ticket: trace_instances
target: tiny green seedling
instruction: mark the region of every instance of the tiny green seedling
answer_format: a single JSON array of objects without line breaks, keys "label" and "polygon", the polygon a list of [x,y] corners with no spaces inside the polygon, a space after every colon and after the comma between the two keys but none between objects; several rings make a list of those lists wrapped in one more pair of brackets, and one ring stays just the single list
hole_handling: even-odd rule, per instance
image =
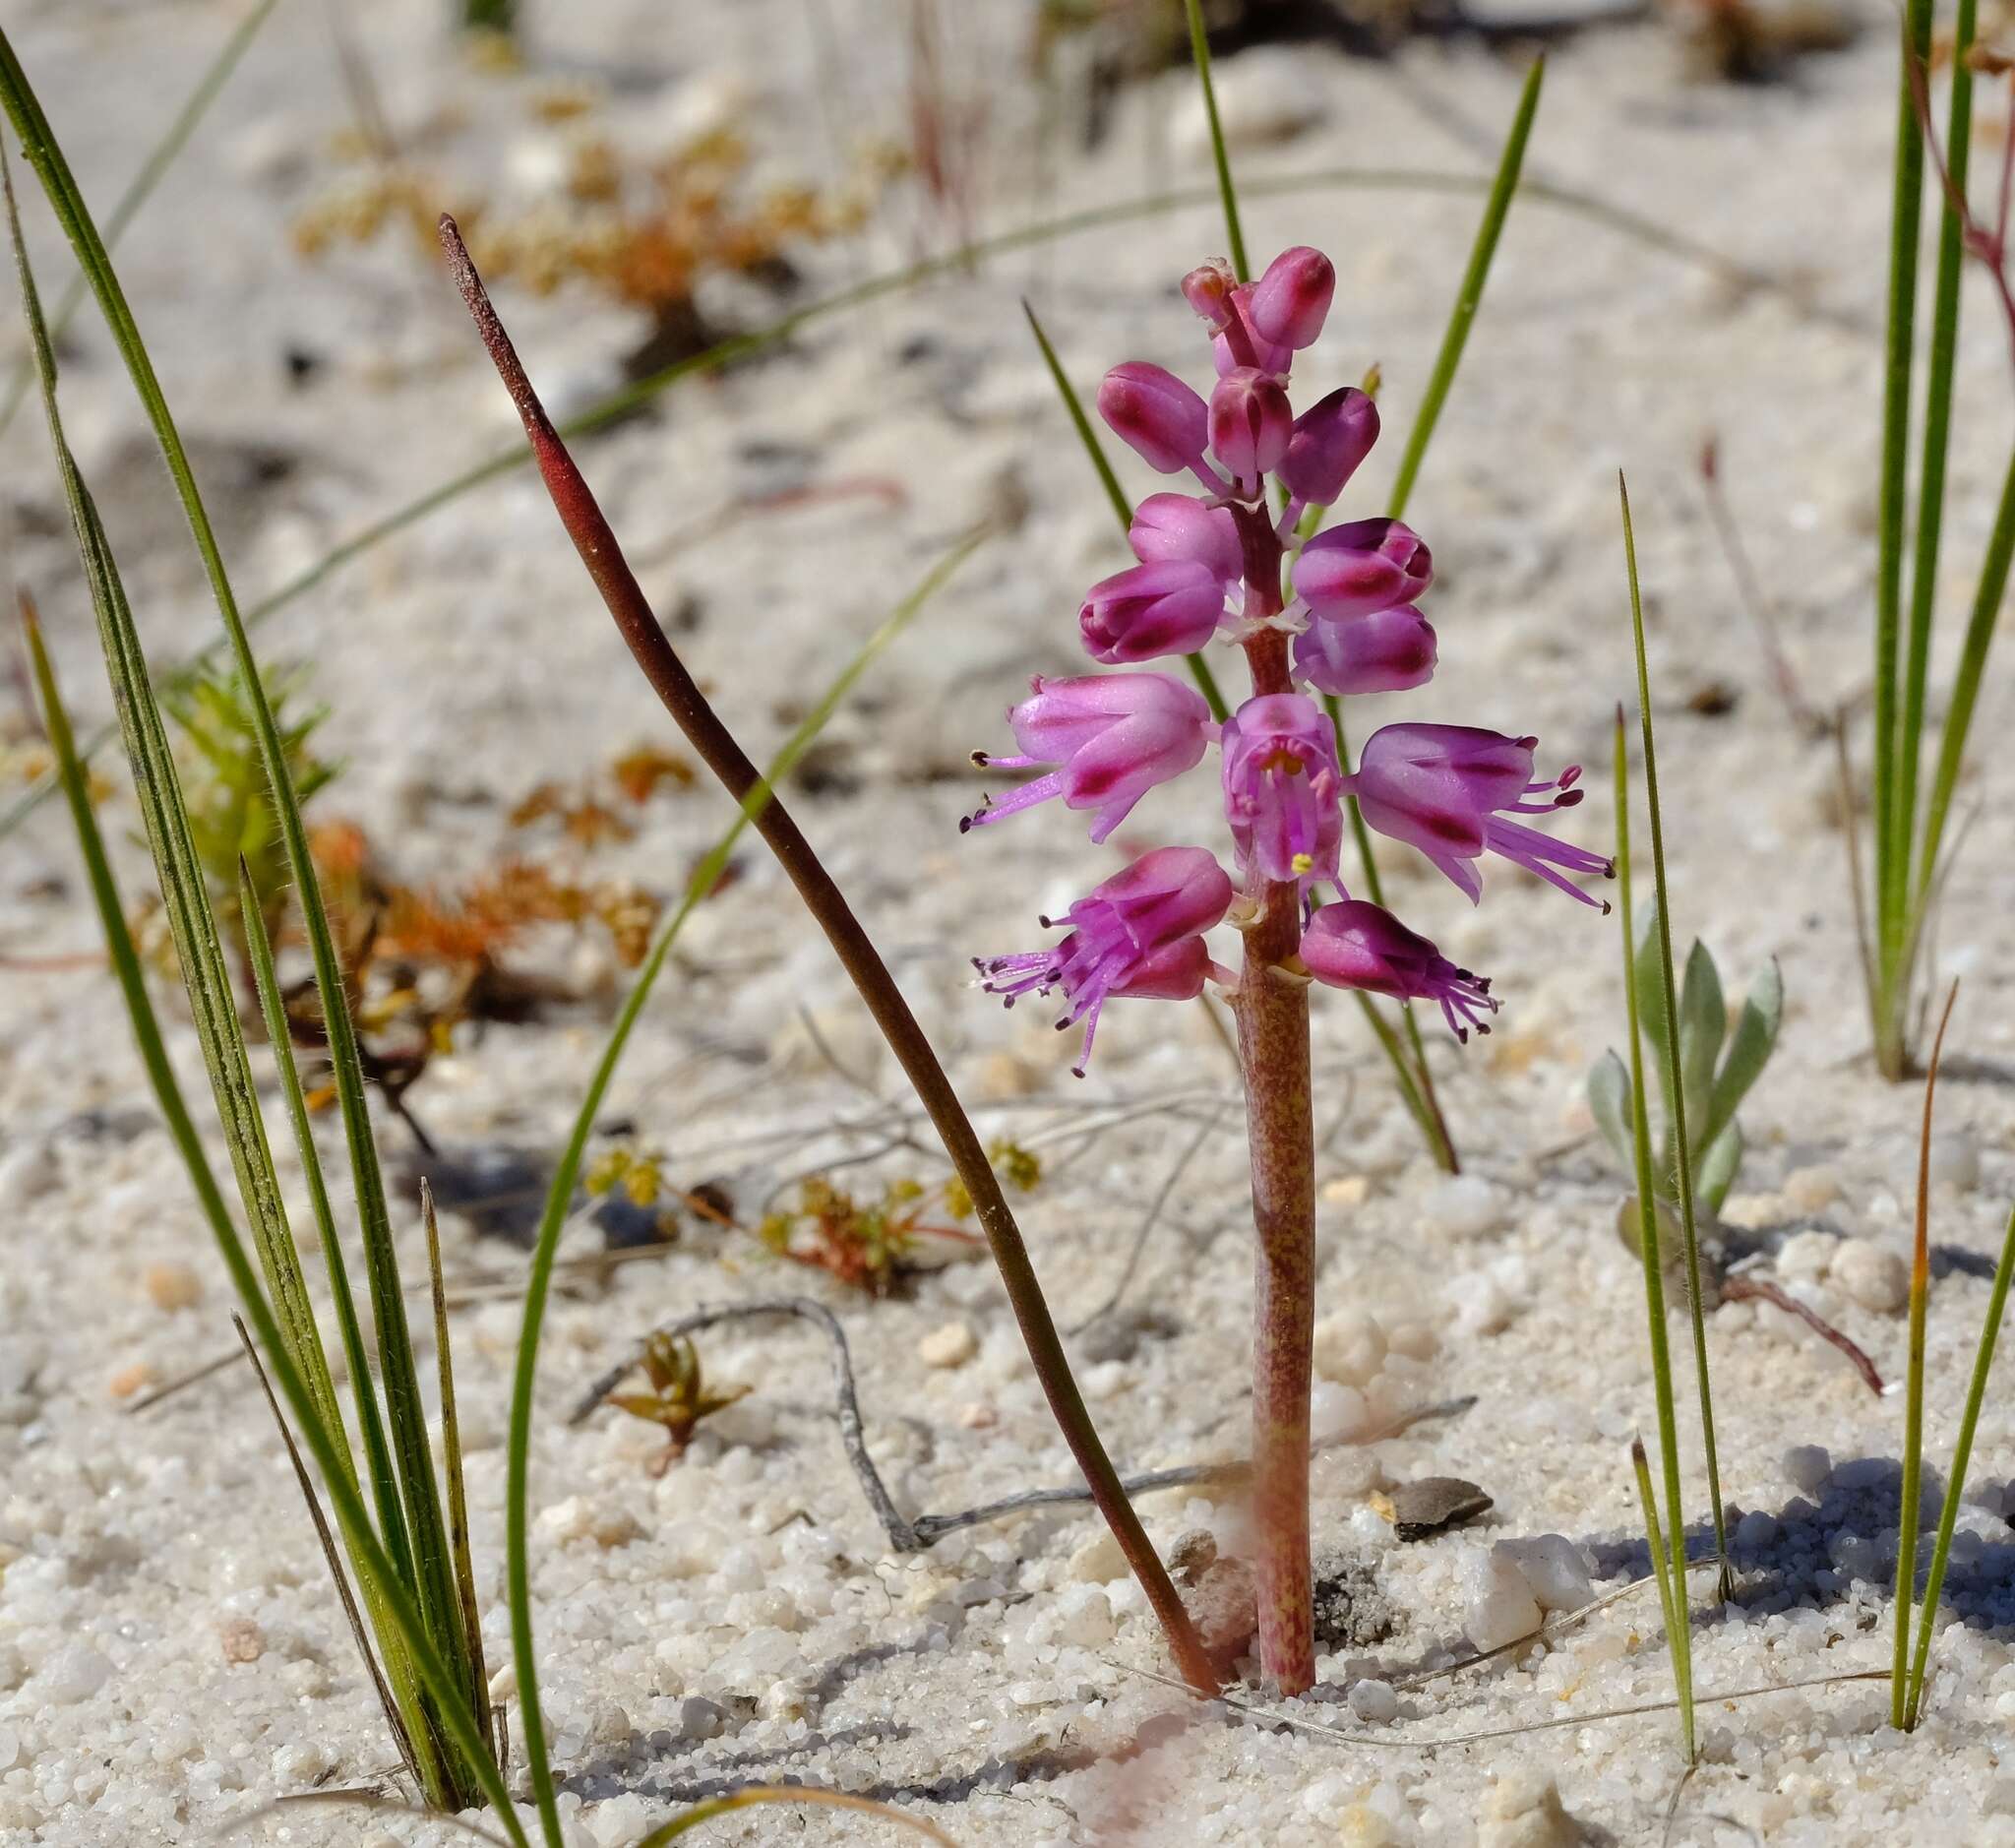
[{"label": "tiny green seedling", "polygon": [[[1687,955],[1679,996],[1679,1062],[1689,1147],[1696,1150],[1695,1198],[1711,1213],[1718,1213],[1738,1174],[1746,1144],[1736,1113],[1774,1051],[1783,1010],[1783,980],[1774,958],[1756,975],[1731,1033],[1725,990],[1712,954],[1696,939]],[[1663,1107],[1654,1189],[1659,1201],[1675,1202],[1678,1158],[1667,1056],[1670,1043],[1659,951],[1658,915],[1654,907],[1646,923],[1635,965],[1642,1027],[1658,1053]],[[1626,1169],[1630,1166],[1634,1098],[1630,1078],[1618,1054],[1612,1049],[1590,1071],[1586,1089],[1593,1116],[1607,1143]]]},{"label": "tiny green seedling", "polygon": [[739,1400],[752,1389],[745,1385],[712,1391],[705,1386],[698,1351],[691,1339],[655,1332],[648,1337],[640,1363],[649,1384],[649,1391],[609,1393],[608,1402],[641,1419],[661,1425],[667,1434],[666,1447],[649,1464],[651,1474],[660,1475],[684,1455],[701,1421]]}]

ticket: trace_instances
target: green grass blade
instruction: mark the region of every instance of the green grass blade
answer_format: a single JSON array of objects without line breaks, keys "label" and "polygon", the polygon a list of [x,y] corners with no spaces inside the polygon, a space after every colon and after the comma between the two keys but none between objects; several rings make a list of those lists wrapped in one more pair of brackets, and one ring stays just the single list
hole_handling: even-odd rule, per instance
[{"label": "green grass blade", "polygon": [[[1022,305],[1028,324],[1075,430],[1112,506],[1124,535],[1130,532],[1133,513],[1092,425],[1031,304],[1024,296]],[[1221,724],[1230,714],[1209,665],[1200,652],[1184,657],[1215,719]]]},{"label": "green grass blade", "polygon": [[1628,770],[1623,711],[1618,707],[1614,748],[1618,849],[1616,857],[1632,1096],[1641,1101],[1632,1118],[1632,1146],[1650,1350],[1672,1555],[1670,1569],[1678,1602],[1668,1602],[1668,1637],[1680,1712],[1684,1755],[1689,1764],[1696,1754],[1691,1679],[1689,1603],[1686,1592],[1683,1514],[1675,1401],[1666,1315],[1664,1275],[1647,1110],[1641,1106],[1646,1095],[1631,895]]},{"label": "green grass blade", "polygon": [[1920,1716],[1931,1639],[1971,1454],[2015,1268],[2015,1212],[2011,1212],[1993,1280],[1954,1451],[1923,1596],[1903,1722],[1907,1730],[1914,1729]]},{"label": "green grass blade", "polygon": [[1388,507],[1390,518],[1402,517],[1460,363],[1514,193],[1518,190],[1520,171],[1539,103],[1546,64],[1543,56],[1532,64],[1486,201],[1485,210],[1420,409],[1411,427]]},{"label": "green grass blade", "polygon": [[1938,873],[1938,857],[1953,796],[1956,789],[1986,660],[1995,633],[2015,552],[2015,454],[2011,454],[1976,594],[1941,733],[1939,757],[1927,805],[1913,906],[1919,918],[1931,900]]},{"label": "green grass blade", "polygon": [[398,1469],[421,1609],[437,1638],[452,1646],[459,1635],[446,1529],[370,1118],[361,1061],[341,968],[320,890],[281,734],[243,625],[218,544],[170,407],[111,261],[54,135],[5,33],[0,31],[0,96],[95,296],[153,430],[211,585],[254,726],[314,966],[334,1080],[344,1127],[366,1257],[390,1431]]},{"label": "green grass blade", "polygon": [[[432,1646],[415,1605],[366,1512],[283,1212],[218,935],[168,745],[122,585],[92,501],[65,442],[56,404],[54,361],[20,228],[10,177],[0,161],[23,296],[51,429],[133,767],[136,791],[216,1102],[277,1313],[216,1189],[172,1076],[123,919],[105,918],[108,942],[141,1050],[235,1287],[323,1478],[358,1574],[375,1609],[381,1601],[396,1631],[384,1640],[390,1670],[397,1641],[437,1701],[458,1698],[458,1685]],[[446,1729],[459,1747],[482,1742],[465,1713],[444,1708]],[[508,1793],[494,1767],[478,1763],[476,1782],[493,1802],[508,1806]],[[68,780],[82,792],[82,765],[71,743]],[[117,903],[107,876],[98,902]],[[528,1846],[506,1809],[515,1845]]]},{"label": "green grass blade", "polygon": [[0,167],[24,306],[41,385],[51,443],[59,466],[134,772],[135,786],[219,1115],[273,1302],[323,1416],[340,1433],[341,1422],[274,1168],[214,912],[190,832],[175,768],[119,577],[96,508],[66,441],[57,400],[55,359],[21,231],[11,176],[0,156]]},{"label": "green grass blade", "polygon": [[[1891,1724],[1900,1730],[1906,1728],[1912,1621],[1922,1522],[1922,1463],[1923,1444],[1923,1398],[1928,1286],[1930,1278],[1929,1244],[1930,1153],[1935,1092],[1944,1039],[1958,990],[1955,980],[1944,1004],[1925,1078],[1919,1151],[1912,1266],[1909,1295],[1903,1473],[1899,1502],[1899,1543],[1894,1591],[1896,1618],[1892,1652]],[[1948,1485],[1948,1502],[1957,1500],[1957,1489]],[[1928,1630],[1932,1610],[1927,1606],[1923,1627]]]},{"label": "green grass blade", "polygon": [[[872,277],[636,381],[559,427],[563,439],[586,435],[633,415],[690,377],[707,374],[774,347],[808,326],[918,286],[943,275],[968,273],[985,260],[1069,237],[1195,208],[1217,198],[1213,189],[1171,190],[1044,220]],[[465,495],[529,463],[522,444],[498,451],[360,529],[243,611],[245,627],[253,630],[371,552]],[[1640,246],[1750,289],[1772,290],[1799,305],[1791,286],[1645,216],[1579,189],[1525,180],[1518,193],[1533,203],[1573,216]],[[1487,193],[1490,183],[1478,176],[1421,169],[1347,167],[1252,179],[1246,184],[1249,197],[1295,197],[1314,191],[1359,190],[1464,196]],[[43,776],[0,810],[0,838],[9,834],[54,791],[53,779]],[[221,644],[211,644],[174,669],[175,678],[192,676],[219,655]],[[87,762],[114,735],[108,726],[86,739],[82,754]]]},{"label": "green grass blade", "polygon": [[1977,0],[1959,0],[1952,42],[1947,140],[1947,175],[1951,196],[1943,200],[1936,264],[1909,612],[1908,644],[1897,754],[1896,849],[1883,873],[1895,889],[1886,895],[1887,906],[1898,916],[1908,916],[1928,667],[1945,493],[1947,456],[1957,355],[1964,250],[1963,223],[1953,198],[1965,199],[1970,156],[1973,72],[1967,56],[1975,37]]},{"label": "green grass blade", "polygon": [[[205,70],[197,84],[105,218],[103,229],[107,247],[115,247],[187,143],[276,5],[276,0],[256,0]],[[24,358],[15,368],[0,403],[0,436],[9,428],[35,380],[32,358]],[[48,321],[53,340],[59,342],[85,298],[85,279],[79,275],[67,282]]]},{"label": "green grass blade", "polygon": [[1897,967],[1907,928],[1894,867],[1899,855],[1908,858],[1908,829],[1900,813],[1898,672],[1902,623],[1902,583],[1923,167],[1923,133],[1917,110],[1912,71],[1927,63],[1934,8],[1933,0],[1909,0],[1903,16],[1883,378],[1873,680],[1873,766],[1875,828],[1875,949],[1883,1018],[1874,1023],[1878,1044],[1900,1028],[1897,984],[1909,975]]},{"label": "green grass blade", "polygon": [[983,531],[963,539],[931,570],[863,646],[770,762],[764,779],[694,873],[678,909],[660,932],[627,996],[577,1114],[551,1184],[533,1248],[513,1385],[506,1494],[507,1582],[522,1731],[533,1790],[553,1848],[560,1848],[558,1817],[537,1689],[538,1659],[530,1606],[528,1509],[529,1444],[540,1333],[559,1239],[572,1203],[595,1122],[633,1031],[674,943],[694,909],[711,893],[743,832],[767,801],[771,790],[811,746],[867,667],[902,633],[988,535]]},{"label": "green grass blade", "polygon": [[[1680,1032],[1671,1031],[1665,1047],[1677,1192],[1683,1237],[1688,1301],[1713,1527],[1721,1570],[1721,1595],[1726,1598],[1732,1589],[1724,1507],[1721,1493],[1701,1292],[1701,1274]],[[1633,531],[1626,489],[1619,474],[1619,494],[1627,569],[1638,690],[1665,1017],[1670,1023],[1681,1020],[1675,984],[1670,899],[1657,773],[1649,671]],[[1675,1568],[1683,1586],[1683,1564]],[[1643,1096],[1641,1080],[1634,1093]]]},{"label": "green grass blade", "polygon": [[319,1237],[355,1401],[365,1460],[364,1476],[373,1490],[382,1537],[408,1584],[412,1583],[410,1548],[396,1473],[313,1130],[265,918],[246,866],[240,859],[238,893],[254,979]]},{"label": "green grass blade", "polygon": [[764,1805],[808,1804],[879,1816],[946,1848],[957,1848],[951,1838],[927,1819],[901,1809],[868,1798],[802,1785],[753,1786],[700,1802],[640,1839],[634,1848],[662,1848],[712,1818],[743,1809]]},{"label": "green grass blade", "polygon": [[1237,279],[1250,279],[1251,271],[1242,230],[1238,201],[1217,104],[1200,0],[1185,0],[1191,51],[1207,122],[1220,198],[1226,225],[1230,260]]},{"label": "green grass blade", "polygon": [[421,1211],[426,1240],[435,1336],[450,1546],[468,1679],[465,1697],[479,1724],[487,1754],[496,1756],[492,1715],[473,1569],[448,1311],[435,1207],[430,1184],[421,1180]]},{"label": "green grass blade", "polygon": [[1630,1448],[1632,1467],[1647,1540],[1648,1551],[1656,1579],[1662,1613],[1669,1638],[1679,1628],[1673,1593],[1672,1565],[1666,1549],[1646,1450],[1640,1437],[1633,1437]]}]

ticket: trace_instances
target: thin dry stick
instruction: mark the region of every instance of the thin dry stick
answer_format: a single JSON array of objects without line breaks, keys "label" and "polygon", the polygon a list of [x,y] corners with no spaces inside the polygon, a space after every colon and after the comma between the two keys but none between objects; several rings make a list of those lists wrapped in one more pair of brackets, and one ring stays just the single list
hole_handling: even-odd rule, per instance
[{"label": "thin dry stick", "polygon": [[336,1589],[345,1616],[405,1768],[416,1787],[422,1783],[405,1724],[381,1669],[319,1499],[257,1351],[241,1319],[234,1313],[231,1319],[246,1359],[251,1363],[277,1427]]},{"label": "thin dry stick", "polygon": [[824,934],[929,1114],[974,1203],[1040,1385],[1096,1501],[1168,1637],[1175,1659],[1197,1689],[1216,1689],[1217,1678],[1185,1606],[1130,1503],[1079,1393],[1019,1229],[976,1134],[928,1040],[874,944],[809,843],[687,671],[626,561],[615,535],[531,385],[451,217],[443,215],[440,236],[459,290],[516,406],[556,511],[641,669],[694,749],[735,800],[753,808],[752,821]]}]

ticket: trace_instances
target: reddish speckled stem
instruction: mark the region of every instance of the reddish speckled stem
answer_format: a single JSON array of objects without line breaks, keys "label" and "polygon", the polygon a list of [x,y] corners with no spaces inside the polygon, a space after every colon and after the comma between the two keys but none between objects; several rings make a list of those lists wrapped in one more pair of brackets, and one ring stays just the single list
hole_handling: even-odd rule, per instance
[{"label": "reddish speckled stem", "polygon": [[[1246,1089],[1255,1235],[1253,1491],[1260,1657],[1263,1672],[1284,1695],[1304,1693],[1314,1680],[1309,1501],[1309,1433],[1313,1309],[1313,1136],[1307,978],[1283,967],[1299,950],[1301,922],[1297,885],[1284,881],[1264,886],[1257,921],[1247,931],[1243,971],[1235,1002]],[[1246,558],[1247,617],[1265,617],[1281,610],[1282,547],[1263,507],[1237,510]],[[1292,692],[1287,639],[1265,630],[1246,644],[1254,695]]]}]

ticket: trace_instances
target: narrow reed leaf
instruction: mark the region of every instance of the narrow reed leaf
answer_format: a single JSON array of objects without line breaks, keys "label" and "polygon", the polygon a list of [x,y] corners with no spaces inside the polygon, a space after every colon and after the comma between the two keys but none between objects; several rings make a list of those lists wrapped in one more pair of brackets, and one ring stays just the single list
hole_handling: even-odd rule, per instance
[{"label": "narrow reed leaf", "polygon": [[958,1848],[953,1839],[927,1819],[893,1806],[863,1797],[807,1786],[753,1786],[699,1803],[639,1840],[634,1848],[661,1848],[711,1818],[742,1809],[763,1805],[809,1804],[882,1817],[946,1848]]},{"label": "narrow reed leaf", "polygon": [[[1720,1595],[1725,1600],[1733,1590],[1717,1454],[1705,1332],[1700,1263],[1680,1034],[1671,1033],[1665,1048],[1675,1173],[1685,1256],[1685,1274],[1712,1519],[1720,1568]],[[1637,677],[1656,910],[1657,947],[1663,982],[1662,1002],[1667,1020],[1681,1019],[1675,987],[1670,898],[1656,763],[1649,669],[1635,547],[1626,484],[1619,472],[1618,482]]]},{"label": "narrow reed leaf", "polygon": [[[1691,1690],[1690,1610],[1685,1587],[1684,1528],[1675,1400],[1666,1315],[1664,1272],[1647,1110],[1640,1105],[1632,1117],[1632,1148],[1650,1350],[1671,1548],[1670,1562],[1661,1567],[1661,1593],[1667,1599],[1668,1638],[1680,1712],[1684,1757],[1689,1764],[1695,1757],[1694,1714]],[[1616,861],[1632,1095],[1641,1101],[1646,1094],[1632,908],[1628,774],[1623,708],[1618,705],[1614,744],[1617,849]],[[1655,1504],[1649,1511],[1648,1531],[1656,1538],[1658,1524]]]},{"label": "narrow reed leaf", "polygon": [[[1951,43],[1946,164],[1947,190],[1942,190],[1916,523],[1913,548],[1905,676],[1897,752],[1896,849],[1882,874],[1890,888],[1885,901],[1900,916],[1908,914],[1931,636],[1933,623],[1960,317],[1964,228],[1957,202],[1965,198],[1970,158],[1973,76],[1969,54],[1975,38],[1977,0],[1959,0]],[[1911,969],[1907,964],[1899,978],[1907,986]],[[1920,135],[1928,131],[1922,120],[1916,123]],[[1912,84],[1913,116],[1918,92]]]},{"label": "narrow reed leaf", "polygon": [[1185,0],[1192,58],[1204,107],[1228,239],[1228,253],[1236,277],[1243,282],[1252,277],[1242,229],[1237,196],[1216,99],[1210,58],[1200,0]]},{"label": "narrow reed leaf", "polygon": [[[1909,977],[1898,965],[1906,930],[1892,870],[1899,855],[1908,857],[1907,825],[1900,814],[1898,673],[1902,621],[1902,585],[1923,166],[1923,128],[1918,115],[1913,73],[1928,59],[1935,0],[1908,0],[1901,22],[1901,64],[1892,186],[1891,231],[1882,394],[1873,683],[1874,909],[1875,956],[1882,1016],[1875,1023],[1879,1050],[1901,1031],[1896,983]],[[1883,1062],[1900,1070],[1902,1051],[1899,1039]]]},{"label": "narrow reed leaf", "polygon": [[[1119,224],[1145,220],[1209,203],[1218,196],[1211,187],[1170,190],[1036,222],[864,280],[639,379],[559,426],[566,439],[597,432],[634,414],[690,377],[704,375],[769,350],[806,327],[908,290],[946,275],[970,273],[984,260]],[[256,628],[362,557],[468,494],[528,464],[521,445],[498,451],[365,525],[243,611],[246,629]],[[1609,230],[1630,242],[1752,291],[1773,292],[1801,307],[1802,298],[1783,279],[1748,267],[1647,216],[1581,190],[1528,180],[1519,187],[1521,197]],[[1348,167],[1252,179],[1246,184],[1249,197],[1297,197],[1311,192],[1357,190],[1466,196],[1487,193],[1491,183],[1478,176],[1421,169]],[[54,780],[45,774],[0,810],[0,839],[10,833],[55,790]],[[173,680],[193,678],[223,651],[221,642],[208,645],[172,670]],[[115,735],[104,726],[85,741],[82,755],[87,762]]]},{"label": "narrow reed leaf", "polygon": [[1648,1552],[1656,1579],[1662,1614],[1670,1639],[1679,1628],[1679,1618],[1676,1615],[1672,1564],[1666,1550],[1646,1449],[1640,1437],[1633,1436],[1630,1448],[1632,1466],[1647,1542]]},{"label": "narrow reed leaf", "polygon": [[[1945,1035],[1959,988],[1956,979],[1947,992],[1926,1073],[1921,1128],[1912,1266],[1909,1297],[1903,1475],[1899,1506],[1899,1539],[1894,1591],[1896,1617],[1892,1658],[1891,1724],[1900,1730],[1907,1729],[1911,1655],[1911,1631],[1922,1524],[1922,1468],[1923,1438],[1923,1386],[1929,1266],[1929,1223],[1930,1154],[1935,1092]],[[1959,1484],[1947,1484],[1947,1503],[1957,1503]],[[1934,1606],[1927,1605],[1924,1621],[1926,1632],[1934,1615]]]},{"label": "narrow reed leaf", "polygon": [[441,1409],[441,1444],[446,1491],[448,1533],[468,1680],[467,1696],[491,1756],[497,1754],[469,1539],[469,1529],[446,1293],[444,1284],[438,1226],[431,1185],[423,1178],[420,1185],[420,1205],[426,1240],[436,1343],[437,1379]]},{"label": "narrow reed leaf", "polygon": [[[276,5],[277,0],[257,0],[233,29],[105,218],[103,229],[107,248],[114,248],[182,151]],[[24,357],[15,367],[0,404],[0,434],[4,436],[34,381],[32,358]],[[53,341],[59,344],[83,300],[87,285],[81,275],[69,278],[48,321]]]},{"label": "narrow reed leaf", "polygon": [[256,989],[317,1227],[351,1383],[365,1458],[365,1474],[374,1494],[382,1537],[407,1583],[411,1583],[410,1547],[394,1465],[317,1145],[265,918],[243,857],[239,862],[238,894]]},{"label": "narrow reed leaf", "polygon": [[1539,103],[1545,69],[1544,56],[1535,60],[1525,81],[1517,109],[1486,200],[1485,209],[1423,400],[1410,431],[1387,510],[1394,520],[1403,515],[1459,365],[1486,284],[1511,200],[1519,185],[1520,171]]},{"label": "narrow reed leaf", "polygon": [[1952,799],[1957,786],[1986,660],[1996,630],[2015,551],[2015,453],[2011,456],[1982,570],[1941,733],[1939,755],[1928,803],[1916,879],[1914,908],[1921,915],[1929,904],[1939,873],[1939,856]]},{"label": "narrow reed leaf", "polygon": [[694,871],[679,908],[661,930],[628,994],[578,1111],[551,1182],[533,1247],[514,1376],[507,1456],[506,1535],[507,1584],[524,1743],[534,1793],[542,1814],[557,1817],[536,1677],[537,1655],[530,1607],[528,1529],[529,1448],[539,1340],[558,1247],[597,1119],[634,1028],[681,931],[694,910],[712,892],[746,827],[768,801],[772,790],[811,747],[869,665],[899,637],[987,537],[983,531],[962,540],[935,566],[864,644],[782,746],[727,830]]},{"label": "narrow reed leaf", "polygon": [[[1130,530],[1132,510],[1092,425],[1030,302],[1024,297],[1021,305],[1036,341],[1080,441],[1105,491],[1125,537]],[[1191,654],[1184,658],[1215,720],[1222,723],[1230,713],[1207,661],[1201,653]]]},{"label": "narrow reed leaf", "polygon": [[231,1322],[275,1423],[349,1627],[404,1766],[416,1785],[423,1781],[403,1713],[380,1665],[314,1485],[255,1345],[241,1318],[234,1314]]},{"label": "narrow reed leaf", "polygon": [[[386,1604],[436,1702],[460,1698],[460,1678],[446,1668],[358,1497],[356,1472],[283,1207],[217,927],[144,652],[96,509],[64,437],[57,401],[54,358],[22,236],[10,174],[2,156],[0,166],[25,308],[50,428],[133,768],[136,790],[215,1099],[274,1305],[256,1282],[228,1214],[215,1200],[213,1225],[237,1288],[325,1477],[362,1581]],[[108,314],[125,308],[101,247],[6,37],[0,31],[0,100],[14,119]],[[481,1740],[466,1712],[443,1709],[438,1718],[458,1749]],[[246,649],[246,690],[276,748],[270,707]],[[495,1801],[508,1801],[494,1767],[476,1766],[475,1785]],[[276,751],[267,761],[277,766],[275,798],[287,796],[285,757]],[[130,352],[139,376],[153,377],[143,347]],[[429,1796],[466,1797],[458,1782]],[[430,1764],[427,1746],[413,1740],[424,1769]],[[195,493],[183,459],[180,483]]]},{"label": "narrow reed leaf", "polygon": [[[371,1122],[362,1064],[341,965],[324,904],[281,734],[243,625],[219,546],[170,407],[104,244],[31,87],[4,32],[0,32],[0,97],[93,291],[153,430],[210,584],[255,730],[313,964],[334,1082],[342,1118],[367,1264],[392,1446],[398,1470],[420,1607],[432,1633],[459,1659],[456,1601],[443,1515]],[[454,1791],[429,1791],[430,1798],[471,1795],[464,1774]]]},{"label": "narrow reed leaf", "polygon": [[2015,1212],[2011,1212],[1994,1275],[1953,1456],[1923,1596],[1905,1709],[1905,1730],[1914,1730],[1921,1713],[1931,1639],[1981,1410],[1984,1404],[2011,1282],[2015,1277]]}]

